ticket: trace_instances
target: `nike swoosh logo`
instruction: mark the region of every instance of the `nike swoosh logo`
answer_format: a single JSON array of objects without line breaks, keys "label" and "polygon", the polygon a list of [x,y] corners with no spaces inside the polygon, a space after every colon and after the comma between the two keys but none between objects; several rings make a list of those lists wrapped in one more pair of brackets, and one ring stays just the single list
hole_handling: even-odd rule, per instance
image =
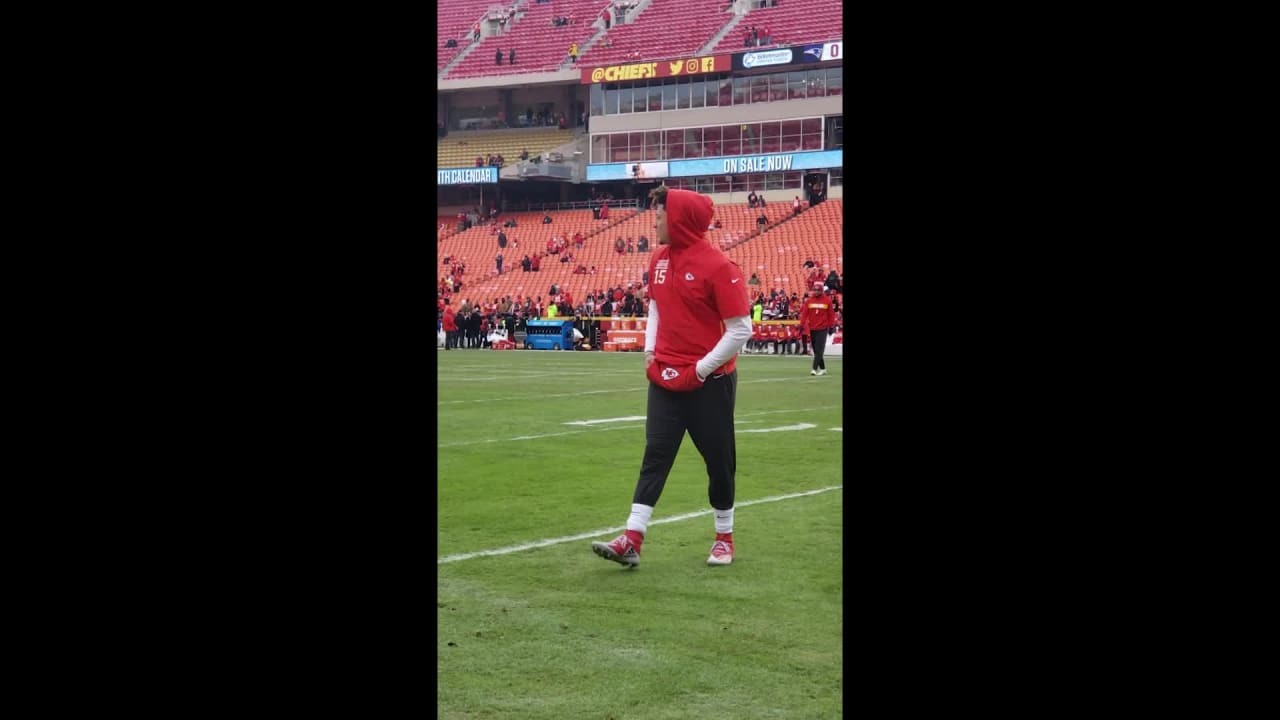
[{"label": "nike swoosh logo", "polygon": [[736,284],[739,280],[740,279],[734,279],[730,282]]}]

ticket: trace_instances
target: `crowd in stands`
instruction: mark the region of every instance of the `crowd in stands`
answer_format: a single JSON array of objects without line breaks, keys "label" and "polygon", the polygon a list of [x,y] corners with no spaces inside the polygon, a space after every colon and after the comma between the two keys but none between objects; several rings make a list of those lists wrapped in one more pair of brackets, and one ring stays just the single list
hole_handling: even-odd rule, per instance
[{"label": "crowd in stands", "polygon": [[486,156],[477,156],[475,162],[475,167],[480,167],[491,166],[501,168],[505,166],[505,158],[500,154],[490,154]]},{"label": "crowd in stands", "polygon": [[743,47],[759,47],[772,44],[772,35],[769,29],[763,26],[758,28],[753,25],[748,29],[744,29],[744,38]]},{"label": "crowd in stands", "polygon": [[[793,290],[789,295],[785,289],[772,288],[766,293],[758,290],[761,286],[761,279],[753,272],[747,283],[752,295],[752,310],[753,334],[744,351],[748,353],[796,354],[810,355],[809,333],[802,323],[780,323],[764,324],[768,321],[800,321],[803,298]],[[832,334],[840,332],[843,326],[842,293],[842,277],[827,264],[807,259],[801,268],[806,272],[805,287],[813,287],[816,282],[830,299],[838,319]]]},{"label": "crowd in stands", "polygon": [[594,317],[644,317],[646,308],[643,290],[635,284],[598,289],[576,303],[571,293],[552,283],[546,301],[539,295],[526,297],[522,294],[482,300],[463,299],[442,280],[437,299],[437,330],[446,332],[446,349],[480,349],[490,347],[489,335],[496,330],[504,330],[509,338],[516,332],[524,331],[528,320],[541,318],[572,317],[579,319]]}]

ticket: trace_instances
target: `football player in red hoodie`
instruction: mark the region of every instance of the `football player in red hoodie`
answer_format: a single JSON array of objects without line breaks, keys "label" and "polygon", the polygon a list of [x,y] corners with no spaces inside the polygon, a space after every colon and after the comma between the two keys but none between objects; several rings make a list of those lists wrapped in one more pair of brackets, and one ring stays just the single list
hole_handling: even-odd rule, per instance
[{"label": "football player in red hoodie", "polygon": [[692,191],[669,189],[664,185],[650,192],[655,215],[658,249],[650,258],[650,299],[645,341],[645,367],[649,381],[646,420],[646,445],[625,533],[610,542],[592,542],[592,548],[599,556],[633,567],[638,565],[641,547],[649,522],[687,430],[704,461],[708,474],[708,497],[714,513],[715,537],[707,564],[726,565],[732,563],[736,454],[733,418],[737,385],[736,356],[752,333],[746,282],[741,269],[703,235],[714,213],[711,199]]},{"label": "football player in red hoodie", "polygon": [[823,356],[828,332],[837,322],[831,299],[824,292],[822,282],[814,282],[810,296],[802,300],[801,315],[802,327],[810,333],[813,350],[813,362],[810,375],[825,375],[826,371]]},{"label": "football player in red hoodie", "polygon": [[442,320],[442,328],[446,334],[446,343],[445,347],[446,351],[451,349],[456,345],[458,328],[453,310],[449,305],[449,301],[447,299]]}]

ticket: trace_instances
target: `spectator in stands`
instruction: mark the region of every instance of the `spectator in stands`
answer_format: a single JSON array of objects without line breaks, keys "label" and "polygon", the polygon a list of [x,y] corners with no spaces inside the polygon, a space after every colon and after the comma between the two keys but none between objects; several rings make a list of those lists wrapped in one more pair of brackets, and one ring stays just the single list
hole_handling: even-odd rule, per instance
[{"label": "spectator in stands", "polygon": [[520,155],[521,160],[528,160],[529,154],[527,150],[527,148],[522,148],[522,151]]},{"label": "spectator in stands", "polygon": [[495,257],[496,268],[499,275],[502,273],[503,256],[500,250]]},{"label": "spectator in stands", "polygon": [[[499,153],[495,158],[496,166],[501,169],[505,163],[503,156]],[[496,209],[494,210],[495,214],[496,214]]]},{"label": "spectator in stands", "polygon": [[634,240],[629,237],[626,244],[626,252],[629,254],[635,254],[635,247]]},{"label": "spectator in stands", "polygon": [[622,237],[620,236],[615,240],[614,247],[616,253],[621,255],[625,253],[625,243]]},{"label": "spectator in stands", "polygon": [[587,266],[580,264],[576,266],[572,274],[587,274]]},{"label": "spectator in stands", "polygon": [[824,284],[829,291],[836,292],[842,292],[842,281],[840,277],[833,268],[827,275]]},{"label": "spectator in stands", "polygon": [[531,261],[531,271],[536,272],[540,272],[540,255],[534,255]]},{"label": "spectator in stands", "polygon": [[797,216],[801,213],[802,209],[800,199],[798,195],[794,199],[792,208],[793,212],[793,216]]},{"label": "spectator in stands", "polygon": [[610,36],[606,33],[603,39],[603,47],[608,48],[612,48],[613,46]]},{"label": "spectator in stands", "polygon": [[560,258],[560,263],[569,263],[573,260],[573,256],[572,252],[565,252]]},{"label": "spectator in stands", "polygon": [[483,156],[477,156],[475,163],[475,167],[484,167],[484,160]]},{"label": "spectator in stands", "polygon": [[499,66],[501,65],[503,54],[499,47],[495,52],[495,64]]},{"label": "spectator in stands", "polygon": [[526,125],[531,126],[533,125],[533,115],[534,115],[532,107],[528,106],[525,113],[526,121]]},{"label": "spectator in stands", "polygon": [[758,205],[759,201],[759,197],[753,189],[748,196],[748,202],[749,208],[754,209]]},{"label": "spectator in stands", "polygon": [[497,244],[500,249],[504,249],[507,247],[508,239],[505,233],[500,230],[497,234]]},{"label": "spectator in stands", "polygon": [[761,33],[762,37],[762,45],[769,45],[772,41],[772,37],[771,32],[767,26],[766,26]]},{"label": "spectator in stands", "polygon": [[639,239],[637,247],[637,251],[641,253],[649,252],[649,241],[646,235],[642,234]]},{"label": "spectator in stands", "polygon": [[503,226],[504,227],[514,228],[518,226],[515,218],[513,217],[504,223]]},{"label": "spectator in stands", "polygon": [[637,47],[629,56],[630,58],[635,59],[639,59],[641,55],[639,50]]},{"label": "spectator in stands", "polygon": [[753,273],[748,281],[748,285],[755,286],[760,286],[760,281],[756,273]]},{"label": "spectator in stands", "polygon": [[607,201],[606,201],[601,204],[600,213],[600,217],[599,219],[608,221],[609,215]]},{"label": "spectator in stands", "polygon": [[509,52],[509,65],[513,65],[516,64],[516,58],[515,49],[516,48],[512,47]]},{"label": "spectator in stands", "polygon": [[480,38],[481,32],[480,27],[480,23],[477,22],[473,28],[473,40],[478,41]]},{"label": "spectator in stands", "polygon": [[445,48],[457,48],[457,42],[455,38],[451,38],[446,41]]},{"label": "spectator in stands", "polygon": [[521,266],[523,271],[528,273],[531,269],[531,261],[530,257],[526,254],[521,262]]},{"label": "spectator in stands", "polygon": [[542,224],[551,224],[552,220],[549,215],[544,213],[544,216],[542,220]]},{"label": "spectator in stands", "polygon": [[565,114],[561,113],[558,118],[558,127],[562,130],[567,129]]},{"label": "spectator in stands", "polygon": [[811,259],[807,259],[803,264],[803,266],[806,270],[811,269],[817,264]]},{"label": "spectator in stands", "polygon": [[590,269],[588,274],[592,275],[596,274],[596,266],[592,265]]},{"label": "spectator in stands", "polygon": [[768,222],[767,216],[762,209],[761,214],[757,218],[757,224],[760,229],[763,229]]}]

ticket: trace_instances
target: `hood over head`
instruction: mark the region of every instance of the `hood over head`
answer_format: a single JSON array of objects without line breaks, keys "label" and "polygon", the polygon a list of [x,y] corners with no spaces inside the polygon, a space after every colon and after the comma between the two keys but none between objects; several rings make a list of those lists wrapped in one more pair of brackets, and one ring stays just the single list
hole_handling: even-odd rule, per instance
[{"label": "hood over head", "polygon": [[708,197],[692,191],[677,189],[669,189],[666,196],[666,206],[669,237],[672,251],[689,249],[700,243],[704,244],[704,233],[714,213],[712,200]]}]

